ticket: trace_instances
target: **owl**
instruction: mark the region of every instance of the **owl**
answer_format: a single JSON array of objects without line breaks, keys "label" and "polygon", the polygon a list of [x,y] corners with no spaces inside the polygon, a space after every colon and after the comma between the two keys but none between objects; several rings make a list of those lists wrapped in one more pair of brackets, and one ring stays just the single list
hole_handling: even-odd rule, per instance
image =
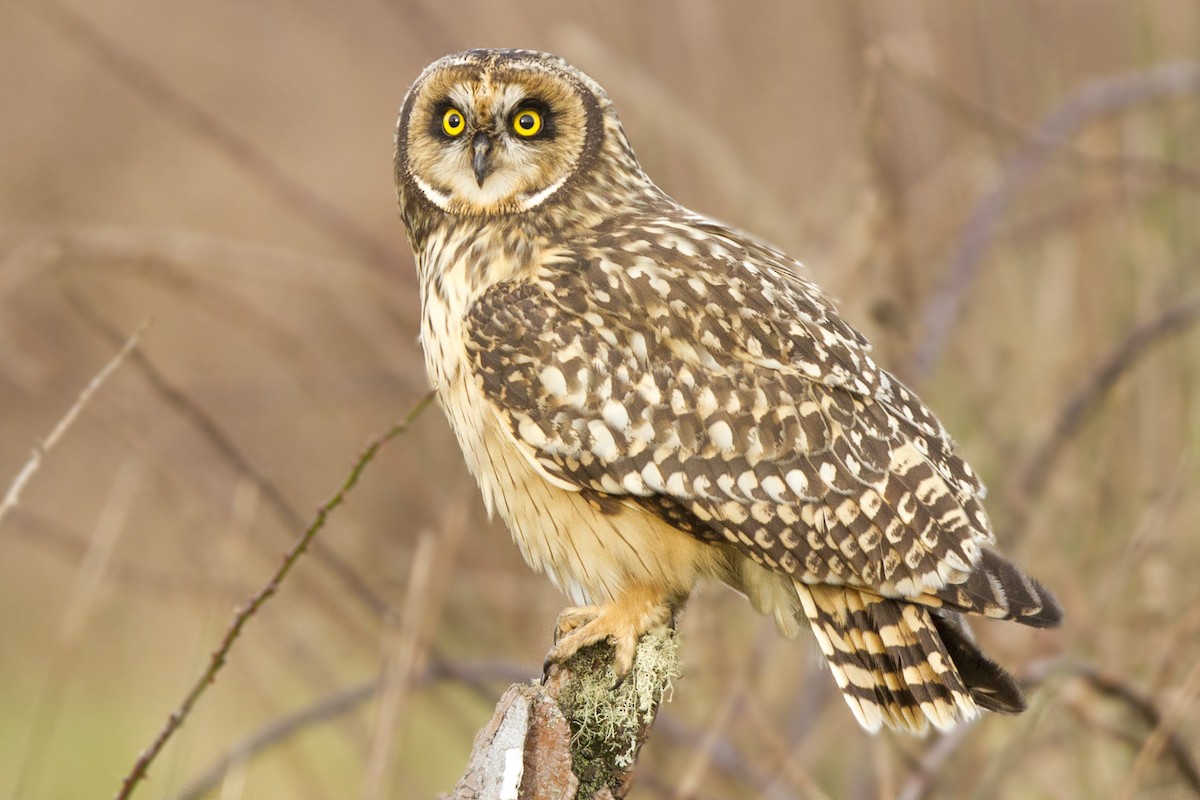
[{"label": "owl", "polygon": [[597,641],[611,642],[619,675],[630,670],[639,636],[668,623],[700,583],[723,583],[743,594],[792,638],[808,624],[853,714],[865,729],[943,730],[986,709],[1018,713],[1025,702],[1014,679],[979,650],[963,617],[976,614],[1040,627],[1058,624],[1062,610],[1048,591],[999,554],[984,507],[984,488],[930,409],[872,358],[867,340],[848,324],[799,263],[766,243],[682,207],[656,186],[639,165],[608,96],[596,82],[557,56],[524,50],[473,50],[441,58],[422,71],[402,104],[396,136],[395,175],[400,211],[415,258],[421,297],[420,334],[426,369],[489,512],[503,518],[528,565],[549,577],[576,605],[562,612],[549,661],[562,661]]}]

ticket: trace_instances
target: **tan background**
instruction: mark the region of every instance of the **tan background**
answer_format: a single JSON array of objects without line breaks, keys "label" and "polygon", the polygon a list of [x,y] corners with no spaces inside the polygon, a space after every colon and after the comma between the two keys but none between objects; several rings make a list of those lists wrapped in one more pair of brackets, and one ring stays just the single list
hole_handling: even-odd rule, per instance
[{"label": "tan background", "polygon": [[[804,260],[892,367],[913,380],[993,488],[989,505],[1011,552],[1061,596],[1069,623],[1057,633],[979,624],[986,649],[1036,688],[1030,714],[987,718],[960,737],[924,741],[859,732],[807,641],[785,642],[731,592],[700,592],[682,622],[686,674],[643,757],[636,797],[791,797],[1166,798],[1195,796],[1162,742],[1195,754],[1200,733],[1200,338],[1186,317],[1151,346],[1116,359],[1118,381],[1087,394],[1078,429],[1061,428],[1065,403],[1141,324],[1200,294],[1200,81],[1184,92],[1157,68],[1198,54],[1200,6],[1181,0],[1015,0],[996,2],[419,2],[25,0],[0,4],[0,487],[4,487],[121,342],[149,317],[140,358],[126,361],[29,481],[18,508],[0,523],[0,798],[108,797],[203,666],[236,606],[261,584],[315,507],[333,491],[368,438],[400,416],[423,391],[412,264],[396,213],[390,175],[393,118],[409,82],[434,57],[470,46],[528,46],[562,53],[606,86],[649,173],[684,204],[768,238]],[[228,667],[153,768],[140,797],[173,797],[248,736],[377,675],[399,640],[417,550],[437,567],[418,614],[434,663],[453,663],[459,677],[422,681],[399,699],[394,728],[380,724],[372,696],[333,719],[303,727],[233,771],[217,798],[429,797],[454,785],[477,729],[510,678],[536,674],[561,597],[522,564],[505,531],[489,523],[438,411],[384,453],[320,537],[326,554],[308,556],[235,647]],[[969,221],[1037,146],[1037,126],[1054,112],[1078,122],[984,222],[990,238],[958,319],[929,371],[913,367]],[[1148,735],[1153,724],[1078,675],[1089,668],[1153,703],[1174,741]],[[1131,102],[1096,119],[1078,114],[1118,85],[1092,81],[1133,78]],[[1021,488],[1032,457],[1060,445],[1055,458]]]}]

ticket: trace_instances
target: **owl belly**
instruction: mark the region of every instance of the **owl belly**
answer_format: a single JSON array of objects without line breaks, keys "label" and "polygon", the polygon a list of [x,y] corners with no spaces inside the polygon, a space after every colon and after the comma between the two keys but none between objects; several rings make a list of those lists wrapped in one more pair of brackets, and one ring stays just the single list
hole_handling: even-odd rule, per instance
[{"label": "owl belly", "polygon": [[549,481],[506,434],[474,377],[464,372],[459,380],[439,391],[439,398],[461,446],[468,467],[478,482],[489,514],[498,513],[508,527],[526,562],[535,570],[547,573],[556,586],[578,604],[609,602],[636,588],[646,588],[683,599],[701,577],[722,574],[724,561],[720,551],[702,543],[631,504],[603,510],[590,502],[579,492],[562,488]]}]

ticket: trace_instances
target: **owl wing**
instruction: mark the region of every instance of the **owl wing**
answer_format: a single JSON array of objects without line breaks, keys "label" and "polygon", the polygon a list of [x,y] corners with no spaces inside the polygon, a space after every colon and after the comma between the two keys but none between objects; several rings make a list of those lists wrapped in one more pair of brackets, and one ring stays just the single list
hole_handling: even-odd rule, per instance
[{"label": "owl wing", "polygon": [[971,579],[993,540],[978,478],[956,453],[942,426],[911,392],[873,363],[864,340],[785,256],[722,228],[662,223],[654,240],[578,253],[545,266],[530,280],[498,284],[478,299],[467,320],[468,348],[485,393],[519,447],[547,475],[561,485],[620,497],[711,543],[728,542],[758,563],[807,583],[839,584],[1000,616],[1013,615],[1004,591],[985,578]]}]

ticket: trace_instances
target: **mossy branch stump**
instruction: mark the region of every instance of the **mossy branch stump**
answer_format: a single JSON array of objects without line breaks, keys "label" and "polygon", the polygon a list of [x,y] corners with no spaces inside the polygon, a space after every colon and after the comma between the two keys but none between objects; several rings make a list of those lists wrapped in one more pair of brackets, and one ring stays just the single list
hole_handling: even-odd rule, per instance
[{"label": "mossy branch stump", "polygon": [[672,630],[642,636],[631,673],[619,684],[612,669],[613,649],[604,643],[583,650],[564,665],[551,666],[543,684],[513,684],[503,695],[490,722],[478,734],[465,772],[450,797],[456,800],[617,800],[626,796],[632,784],[632,771],[642,746],[648,738],[659,706],[680,673],[677,634]]}]

